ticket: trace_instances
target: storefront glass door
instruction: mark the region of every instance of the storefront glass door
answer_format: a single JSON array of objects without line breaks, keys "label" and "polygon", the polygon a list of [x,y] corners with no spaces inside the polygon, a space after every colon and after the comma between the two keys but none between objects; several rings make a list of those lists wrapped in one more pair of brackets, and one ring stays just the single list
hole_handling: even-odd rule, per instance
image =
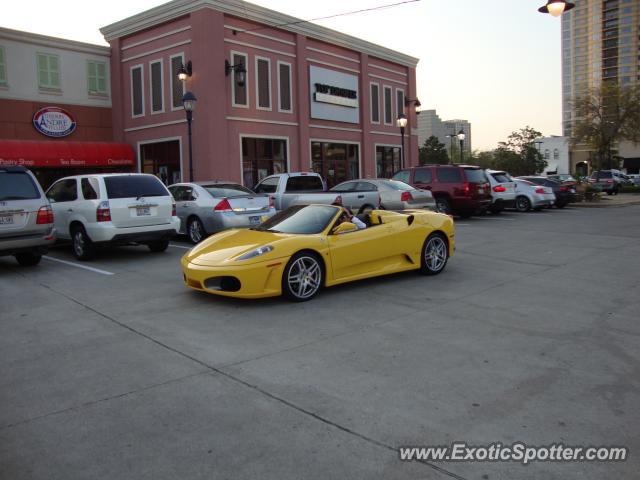
[{"label": "storefront glass door", "polygon": [[140,147],[141,162],[142,172],[155,175],[167,185],[182,181],[180,167],[180,144],[178,140],[170,141],[145,144]]},{"label": "storefront glass door", "polygon": [[354,144],[333,143],[323,142],[312,142],[312,165],[313,171],[320,174],[327,182],[328,189],[344,181],[359,178],[359,169],[358,160],[359,158],[358,145]]},{"label": "storefront glass door", "polygon": [[287,149],[286,140],[242,137],[242,153],[243,181],[245,186],[252,189],[260,180],[272,174],[283,173],[287,171]]}]

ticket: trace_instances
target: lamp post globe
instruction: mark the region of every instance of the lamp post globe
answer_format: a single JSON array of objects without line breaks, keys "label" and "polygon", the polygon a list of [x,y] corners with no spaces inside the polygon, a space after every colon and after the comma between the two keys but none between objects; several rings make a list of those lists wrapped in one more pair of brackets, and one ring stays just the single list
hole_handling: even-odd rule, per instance
[{"label": "lamp post globe", "polygon": [[405,129],[407,125],[408,120],[405,114],[401,113],[397,116],[396,124],[400,129],[402,141],[401,153],[401,157],[400,168],[403,169],[405,162]]},{"label": "lamp post globe", "polygon": [[466,136],[463,130],[462,129],[458,132],[457,136],[460,146],[460,162],[462,165],[463,161],[463,151],[464,141],[466,137]]}]

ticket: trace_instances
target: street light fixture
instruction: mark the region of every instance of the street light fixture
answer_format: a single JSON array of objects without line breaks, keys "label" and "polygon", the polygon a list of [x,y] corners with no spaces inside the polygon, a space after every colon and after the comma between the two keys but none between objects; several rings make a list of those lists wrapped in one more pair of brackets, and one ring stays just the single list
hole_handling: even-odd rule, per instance
[{"label": "street light fixture", "polygon": [[405,130],[408,121],[406,115],[400,113],[397,118],[396,124],[400,129],[402,139],[401,160],[401,169],[405,168],[404,167],[405,151]]},{"label": "street light fixture", "polygon": [[192,145],[192,115],[196,105],[197,99],[193,93],[188,90],[184,95],[182,99],[183,105],[186,113],[186,117],[188,125],[188,137],[189,159],[189,181],[194,182],[193,166]]},{"label": "street light fixture", "polygon": [[457,136],[460,146],[460,162],[462,165],[463,161],[463,146],[466,136],[463,130],[462,129],[458,132]]},{"label": "street light fixture", "polygon": [[234,71],[234,76],[236,83],[239,87],[243,87],[245,85],[246,77],[246,69],[243,63],[239,63],[233,66],[228,60],[225,60],[225,75],[228,77],[232,70]]},{"label": "street light fixture", "polygon": [[558,17],[565,12],[570,10],[575,7],[574,3],[563,0],[548,0],[546,4],[538,9],[539,12],[544,13],[549,13],[554,17]]},{"label": "street light fixture", "polygon": [[177,75],[178,79],[183,82],[187,81],[187,77],[191,77],[192,75],[192,63],[193,62],[189,61],[185,64],[182,64],[179,69]]}]

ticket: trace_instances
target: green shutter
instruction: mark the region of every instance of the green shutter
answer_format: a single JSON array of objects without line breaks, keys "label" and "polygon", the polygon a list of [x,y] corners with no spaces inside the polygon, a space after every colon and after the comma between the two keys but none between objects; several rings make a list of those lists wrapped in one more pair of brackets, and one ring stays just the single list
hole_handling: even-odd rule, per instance
[{"label": "green shutter", "polygon": [[58,56],[49,56],[50,78],[50,86],[52,87],[59,88],[60,86],[59,71],[59,67]]},{"label": "green shutter", "polygon": [[6,84],[7,83],[6,70],[5,55],[4,48],[0,46],[0,83]]}]

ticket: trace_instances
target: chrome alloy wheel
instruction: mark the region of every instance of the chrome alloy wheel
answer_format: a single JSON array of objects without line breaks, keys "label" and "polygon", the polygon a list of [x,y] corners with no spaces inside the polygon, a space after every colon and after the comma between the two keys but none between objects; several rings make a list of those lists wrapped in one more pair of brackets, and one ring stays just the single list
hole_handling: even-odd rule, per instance
[{"label": "chrome alloy wheel", "polygon": [[202,225],[200,221],[196,219],[191,220],[188,226],[188,235],[190,240],[195,244],[199,243],[202,239],[204,234]]},{"label": "chrome alloy wheel", "polygon": [[446,263],[448,254],[447,249],[447,245],[443,238],[436,235],[429,239],[424,252],[424,262],[429,271],[436,273],[443,269]]},{"label": "chrome alloy wheel", "polygon": [[307,299],[314,295],[320,289],[322,277],[322,272],[320,264],[315,258],[307,256],[302,256],[296,259],[289,269],[287,280],[291,293],[296,297],[300,299]]},{"label": "chrome alloy wheel", "polygon": [[74,233],[72,245],[76,256],[79,258],[82,257],[85,251],[85,238],[81,229],[77,229]]}]

